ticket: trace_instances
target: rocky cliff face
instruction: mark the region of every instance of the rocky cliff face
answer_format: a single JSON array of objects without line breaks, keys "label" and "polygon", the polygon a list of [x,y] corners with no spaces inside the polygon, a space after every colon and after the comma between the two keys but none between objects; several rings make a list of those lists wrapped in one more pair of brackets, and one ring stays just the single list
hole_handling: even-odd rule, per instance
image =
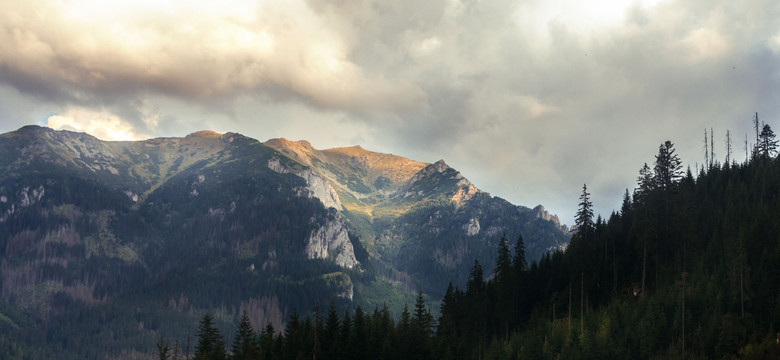
[{"label": "rocky cliff face", "polygon": [[268,161],[268,168],[279,173],[293,173],[305,180],[307,184],[306,188],[300,190],[300,195],[319,199],[326,208],[333,208],[340,211],[343,210],[340,200],[335,190],[331,187],[329,183],[309,168],[305,168],[298,171],[292,171],[277,158],[275,158]]},{"label": "rocky cliff face", "polygon": [[334,219],[328,221],[322,226],[312,232],[307,241],[305,252],[309,259],[324,259],[329,260],[344,268],[351,269],[359,263],[355,257],[353,246],[349,239],[347,227],[338,212]]},{"label": "rocky cliff face", "polygon": [[320,200],[326,208],[333,208],[340,211],[343,210],[340,200],[336,192],[330,184],[316,173],[310,169],[305,169],[296,174],[305,180],[307,184],[306,192],[305,196],[316,198]]}]

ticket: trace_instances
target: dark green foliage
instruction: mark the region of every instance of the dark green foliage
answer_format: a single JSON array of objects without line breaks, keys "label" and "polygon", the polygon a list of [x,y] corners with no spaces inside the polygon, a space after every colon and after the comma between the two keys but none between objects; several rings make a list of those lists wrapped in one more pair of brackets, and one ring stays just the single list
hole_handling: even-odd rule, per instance
[{"label": "dark green foliage", "polygon": [[232,360],[245,360],[256,359],[259,355],[259,350],[257,347],[255,330],[253,329],[246,311],[242,312],[240,320],[235,332],[235,335],[232,346]]},{"label": "dark green foliage", "polygon": [[659,146],[659,150],[656,156],[656,161],[654,169],[654,175],[656,186],[660,191],[671,191],[681,177],[682,175],[682,165],[679,156],[675,154],[675,150],[671,141],[666,141]]},{"label": "dark green foliage", "polygon": [[199,360],[220,360],[225,359],[226,355],[225,346],[221,335],[215,326],[212,315],[207,313],[203,317],[198,325],[198,341],[195,348],[194,359]]},{"label": "dark green foliage", "polygon": [[261,332],[258,340],[259,354],[258,358],[264,360],[270,360],[276,358],[275,354],[277,354],[280,350],[277,345],[277,342],[275,336],[275,330],[272,324],[268,323],[265,328]]},{"label": "dark green foliage", "polygon": [[577,229],[577,235],[586,240],[590,236],[594,229],[593,216],[593,205],[590,199],[590,193],[588,193],[586,185],[584,183],[580,201],[578,211],[575,217],[575,225]]},{"label": "dark green foliage", "polygon": [[778,142],[775,138],[775,135],[771,128],[768,124],[764,124],[762,129],[759,135],[758,143],[756,144],[756,148],[758,155],[765,158],[769,158],[774,156],[777,154]]},{"label": "dark green foliage", "polygon": [[511,282],[512,260],[506,237],[503,235],[498,243],[496,265],[494,268],[494,278],[497,283],[506,283]]}]

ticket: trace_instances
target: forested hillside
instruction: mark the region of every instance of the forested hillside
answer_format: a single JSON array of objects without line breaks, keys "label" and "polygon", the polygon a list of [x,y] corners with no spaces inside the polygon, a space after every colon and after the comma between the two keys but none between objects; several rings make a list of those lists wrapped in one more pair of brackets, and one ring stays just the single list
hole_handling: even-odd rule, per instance
[{"label": "forested hillside", "polygon": [[478,262],[473,265],[465,289],[449,286],[437,317],[430,315],[421,295],[413,308],[394,321],[380,307],[371,312],[359,308],[342,316],[329,311],[325,320],[318,309],[304,317],[293,315],[282,333],[266,327],[256,341],[238,343],[252,345],[249,353],[233,350],[234,359],[260,358],[265,359],[317,358],[322,359],[558,359],[646,359],[650,358],[749,359],[780,359],[780,219],[780,159],[776,158],[777,143],[769,126],[764,126],[750,160],[740,164],[730,160],[719,165],[711,156],[698,174],[683,171],[672,142],[661,143],[652,165],[642,165],[634,192],[627,190],[620,211],[595,219],[587,187],[583,187],[577,219],[577,230],[568,249],[549,253],[539,261],[525,264],[523,237],[513,241],[503,237],[499,243],[494,273],[486,275]]}]

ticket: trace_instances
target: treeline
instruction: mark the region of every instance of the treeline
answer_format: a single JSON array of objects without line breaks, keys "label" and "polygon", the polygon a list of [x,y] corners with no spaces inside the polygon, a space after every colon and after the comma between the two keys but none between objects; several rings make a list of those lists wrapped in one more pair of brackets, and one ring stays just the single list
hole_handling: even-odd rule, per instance
[{"label": "treeline", "polygon": [[371,312],[366,312],[359,306],[352,312],[346,311],[340,316],[335,305],[331,304],[325,314],[321,314],[318,306],[311,313],[303,317],[296,312],[292,313],[281,331],[269,323],[259,333],[255,331],[246,312],[242,313],[233,335],[233,340],[228,344],[217,328],[211,314],[204,314],[198,325],[197,341],[192,349],[189,343],[160,338],[156,345],[158,359],[186,359],[233,360],[256,359],[270,360],[297,359],[428,359],[433,357],[433,333],[435,326],[434,317],[426,306],[423,294],[419,293],[413,311],[405,307],[399,321],[394,320],[387,307],[376,308]]}]

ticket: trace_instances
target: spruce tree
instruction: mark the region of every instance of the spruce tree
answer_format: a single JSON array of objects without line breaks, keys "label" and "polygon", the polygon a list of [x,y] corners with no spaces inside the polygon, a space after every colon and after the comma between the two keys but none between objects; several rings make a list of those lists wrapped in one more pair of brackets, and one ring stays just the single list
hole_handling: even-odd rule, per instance
[{"label": "spruce tree", "polygon": [[289,317],[287,324],[284,331],[283,352],[283,357],[287,359],[295,359],[306,350],[303,347],[305,338],[305,334],[303,330],[303,325],[301,324],[299,315],[296,310],[293,310]]},{"label": "spruce tree", "polygon": [[667,140],[659,146],[659,150],[656,156],[656,161],[654,171],[655,186],[660,190],[665,192],[673,190],[677,180],[679,180],[682,176],[682,163],[678,155],[676,155],[673,143]]},{"label": "spruce tree", "polygon": [[759,155],[765,158],[769,158],[777,154],[778,142],[775,138],[775,135],[771,128],[768,124],[764,124],[764,125],[759,135],[759,140],[757,146]]},{"label": "spruce tree", "polygon": [[198,360],[220,360],[225,359],[226,355],[225,350],[225,345],[219,332],[214,324],[213,317],[207,312],[203,317],[198,326],[198,342],[196,346],[195,359]]},{"label": "spruce tree", "polygon": [[485,285],[483,275],[483,268],[479,263],[477,259],[475,259],[475,263],[470,271],[469,278],[467,282],[466,289],[467,294],[473,295],[477,295],[481,296],[485,289]]},{"label": "spruce tree", "polygon": [[335,305],[335,304],[331,302],[327,314],[323,331],[322,340],[322,350],[324,359],[336,359],[336,347],[340,323]]},{"label": "spruce tree", "polygon": [[265,360],[269,360],[273,358],[276,352],[275,345],[276,345],[275,336],[275,330],[272,324],[269,322],[266,326],[261,332],[258,340],[259,346],[260,359]]},{"label": "spruce tree", "polygon": [[252,327],[246,311],[243,311],[238,325],[236,331],[235,337],[232,346],[232,359],[236,360],[255,359],[258,355],[258,351],[255,339],[256,334]]},{"label": "spruce tree", "polygon": [[337,359],[349,359],[352,346],[353,332],[352,320],[350,316],[349,311],[345,311],[341,324],[339,334],[337,341]]},{"label": "spruce tree", "polygon": [[501,237],[498,245],[497,252],[498,253],[496,261],[496,265],[494,269],[494,277],[497,283],[501,284],[509,281],[511,277],[512,265],[512,261],[509,248],[505,235]]},{"label": "spruce tree", "polygon": [[458,313],[459,310],[456,303],[458,300],[451,281],[447,288],[440,307],[440,314],[436,331],[437,344],[436,349],[442,359],[453,359],[457,351],[457,347],[459,343],[457,318],[462,315]]},{"label": "spruce tree", "polygon": [[352,335],[351,354],[351,359],[364,359],[368,357],[369,348],[368,335],[368,331],[370,319],[367,313],[365,313],[360,305],[358,305],[354,313],[353,325],[354,331]]},{"label": "spruce tree", "polygon": [[655,181],[652,170],[650,168],[647,163],[644,163],[642,167],[640,168],[639,175],[637,179],[637,186],[638,184],[636,201],[643,202],[655,188]]},{"label": "spruce tree", "polygon": [[515,324],[523,323],[526,319],[530,302],[530,297],[527,293],[527,273],[528,267],[525,255],[525,247],[522,235],[519,235],[515,247],[515,251],[513,260],[514,274],[514,287],[511,299],[514,303],[513,313],[509,314]]},{"label": "spruce tree", "polygon": [[408,304],[405,304],[399,322],[397,330],[399,342],[398,353],[400,359],[408,359],[412,357],[413,330],[411,315],[409,311]]},{"label": "spruce tree", "polygon": [[632,214],[632,205],[631,196],[628,190],[629,189],[626,189],[624,194],[623,201],[622,201],[620,213],[621,217],[626,218],[630,218]]},{"label": "spruce tree", "polygon": [[422,335],[427,338],[432,335],[433,325],[434,320],[432,316],[428,310],[427,310],[422,291],[419,291],[416,299],[413,317],[413,323],[419,330]]},{"label": "spruce tree", "polygon": [[590,193],[588,193],[586,184],[584,184],[580,199],[579,208],[575,218],[575,222],[577,229],[577,233],[580,238],[587,238],[594,231],[593,214],[593,205],[589,198]]},{"label": "spruce tree", "polygon": [[524,241],[522,235],[518,235],[518,239],[515,245],[515,251],[513,259],[513,266],[515,269],[515,273],[519,274],[527,270],[527,264],[525,252],[525,248]]}]

